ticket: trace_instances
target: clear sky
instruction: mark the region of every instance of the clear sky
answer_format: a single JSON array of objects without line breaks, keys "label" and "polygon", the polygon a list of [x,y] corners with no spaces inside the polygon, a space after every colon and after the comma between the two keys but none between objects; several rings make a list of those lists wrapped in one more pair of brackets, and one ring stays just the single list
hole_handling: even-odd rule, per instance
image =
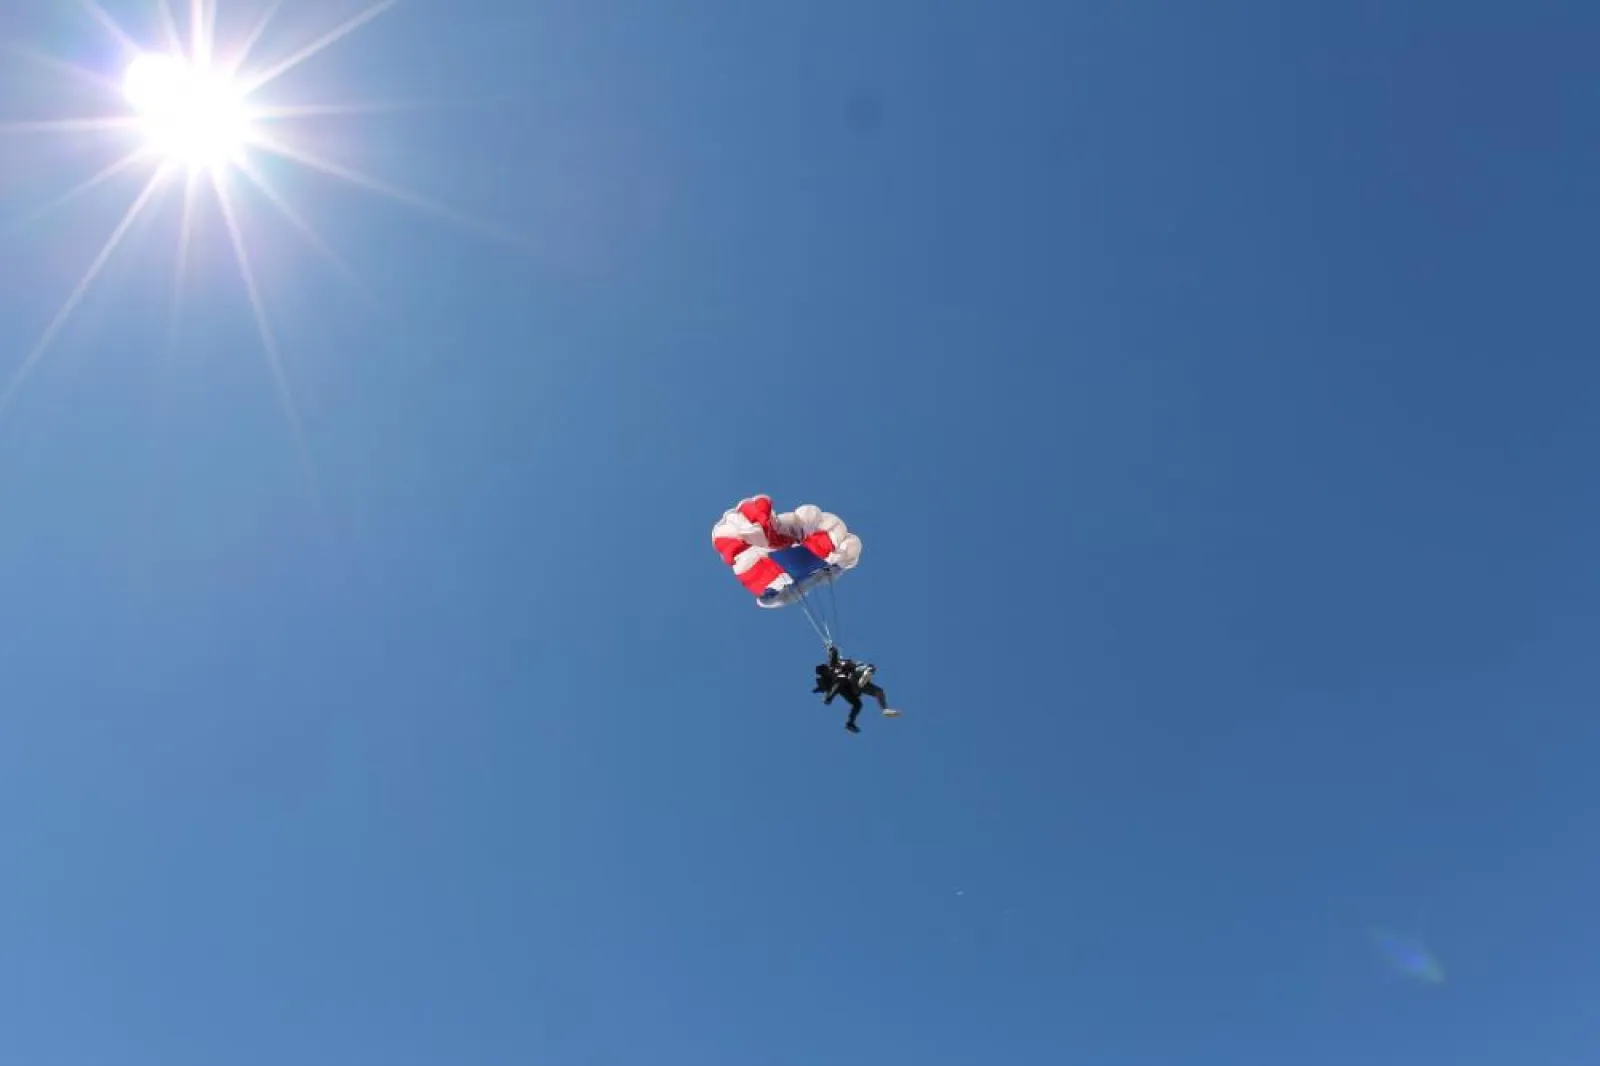
[{"label": "clear sky", "polygon": [[[1600,1048],[1600,725],[1600,424],[1596,275],[1600,6],[1539,0],[1067,3],[415,0],[395,6],[260,90],[273,106],[400,104],[277,122],[301,161],[262,153],[253,165],[302,226],[235,172],[227,185],[270,333],[264,342],[221,211],[202,185],[178,278],[179,187],[142,214],[58,331],[50,324],[150,174],[135,166],[41,216],[36,211],[125,152],[127,135],[13,125],[119,112],[114,83],[129,56],[87,9],[63,0],[14,0],[0,15],[0,377],[49,340],[0,420],[0,1062],[22,1066],[1058,1066],[1578,1066]],[[845,652],[876,660],[900,721],[865,715],[859,737],[807,692],[820,649],[797,613],[758,611],[710,549],[711,523],[752,492],[836,510],[864,540],[862,563],[838,588]],[[343,0],[286,0],[251,55],[266,70],[361,10]],[[152,6],[124,0],[103,10],[140,44],[160,44]],[[218,40],[240,42],[265,4],[224,0]]]}]

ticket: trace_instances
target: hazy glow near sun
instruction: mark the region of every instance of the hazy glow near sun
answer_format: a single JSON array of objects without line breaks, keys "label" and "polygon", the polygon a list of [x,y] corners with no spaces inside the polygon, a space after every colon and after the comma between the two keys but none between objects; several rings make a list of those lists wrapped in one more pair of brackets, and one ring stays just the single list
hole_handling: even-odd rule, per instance
[{"label": "hazy glow near sun", "polygon": [[134,111],[147,148],[161,159],[195,169],[212,169],[240,162],[240,153],[249,138],[249,117],[242,94],[224,73],[173,55],[142,54],[130,62],[123,79],[123,94]]}]

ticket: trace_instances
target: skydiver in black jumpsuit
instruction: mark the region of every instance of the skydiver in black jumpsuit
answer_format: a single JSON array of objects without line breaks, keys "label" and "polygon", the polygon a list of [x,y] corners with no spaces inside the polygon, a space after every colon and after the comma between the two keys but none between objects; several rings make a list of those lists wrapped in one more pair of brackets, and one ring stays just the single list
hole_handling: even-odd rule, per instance
[{"label": "skydiver in black jumpsuit", "polygon": [[836,696],[843,695],[851,709],[844,728],[852,733],[860,733],[856,721],[862,707],[861,697],[865,695],[876,699],[885,715],[891,715],[884,690],[871,680],[876,667],[871,664],[862,665],[848,659],[842,659],[836,647],[829,647],[829,661],[816,667],[817,678],[813,693],[825,693],[824,704],[830,704]]}]

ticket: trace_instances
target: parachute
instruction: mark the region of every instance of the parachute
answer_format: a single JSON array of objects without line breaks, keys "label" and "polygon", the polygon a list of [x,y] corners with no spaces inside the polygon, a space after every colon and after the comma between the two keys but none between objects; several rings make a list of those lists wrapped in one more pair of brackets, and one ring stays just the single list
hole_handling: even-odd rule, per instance
[{"label": "parachute", "polygon": [[[768,609],[798,604],[826,646],[834,645],[837,627],[837,612],[832,585],[842,574],[858,565],[862,544],[838,516],[809,503],[789,512],[775,513],[771,497],[756,494],[725,512],[712,529],[713,546],[741,584],[755,596],[757,605]],[[832,621],[809,593],[824,585],[828,587]]]}]

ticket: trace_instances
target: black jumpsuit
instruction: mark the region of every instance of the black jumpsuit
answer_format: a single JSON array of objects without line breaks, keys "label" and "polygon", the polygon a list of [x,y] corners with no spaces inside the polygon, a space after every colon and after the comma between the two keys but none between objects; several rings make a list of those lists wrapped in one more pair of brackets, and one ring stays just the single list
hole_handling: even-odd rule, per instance
[{"label": "black jumpsuit", "polygon": [[859,683],[861,667],[852,660],[841,660],[836,649],[830,649],[830,662],[817,668],[818,679],[816,691],[827,691],[824,702],[829,704],[836,695],[842,695],[850,707],[846,728],[857,732],[856,720],[862,708],[862,695],[876,699],[883,711],[888,709],[886,695],[883,689],[874,682]]}]

